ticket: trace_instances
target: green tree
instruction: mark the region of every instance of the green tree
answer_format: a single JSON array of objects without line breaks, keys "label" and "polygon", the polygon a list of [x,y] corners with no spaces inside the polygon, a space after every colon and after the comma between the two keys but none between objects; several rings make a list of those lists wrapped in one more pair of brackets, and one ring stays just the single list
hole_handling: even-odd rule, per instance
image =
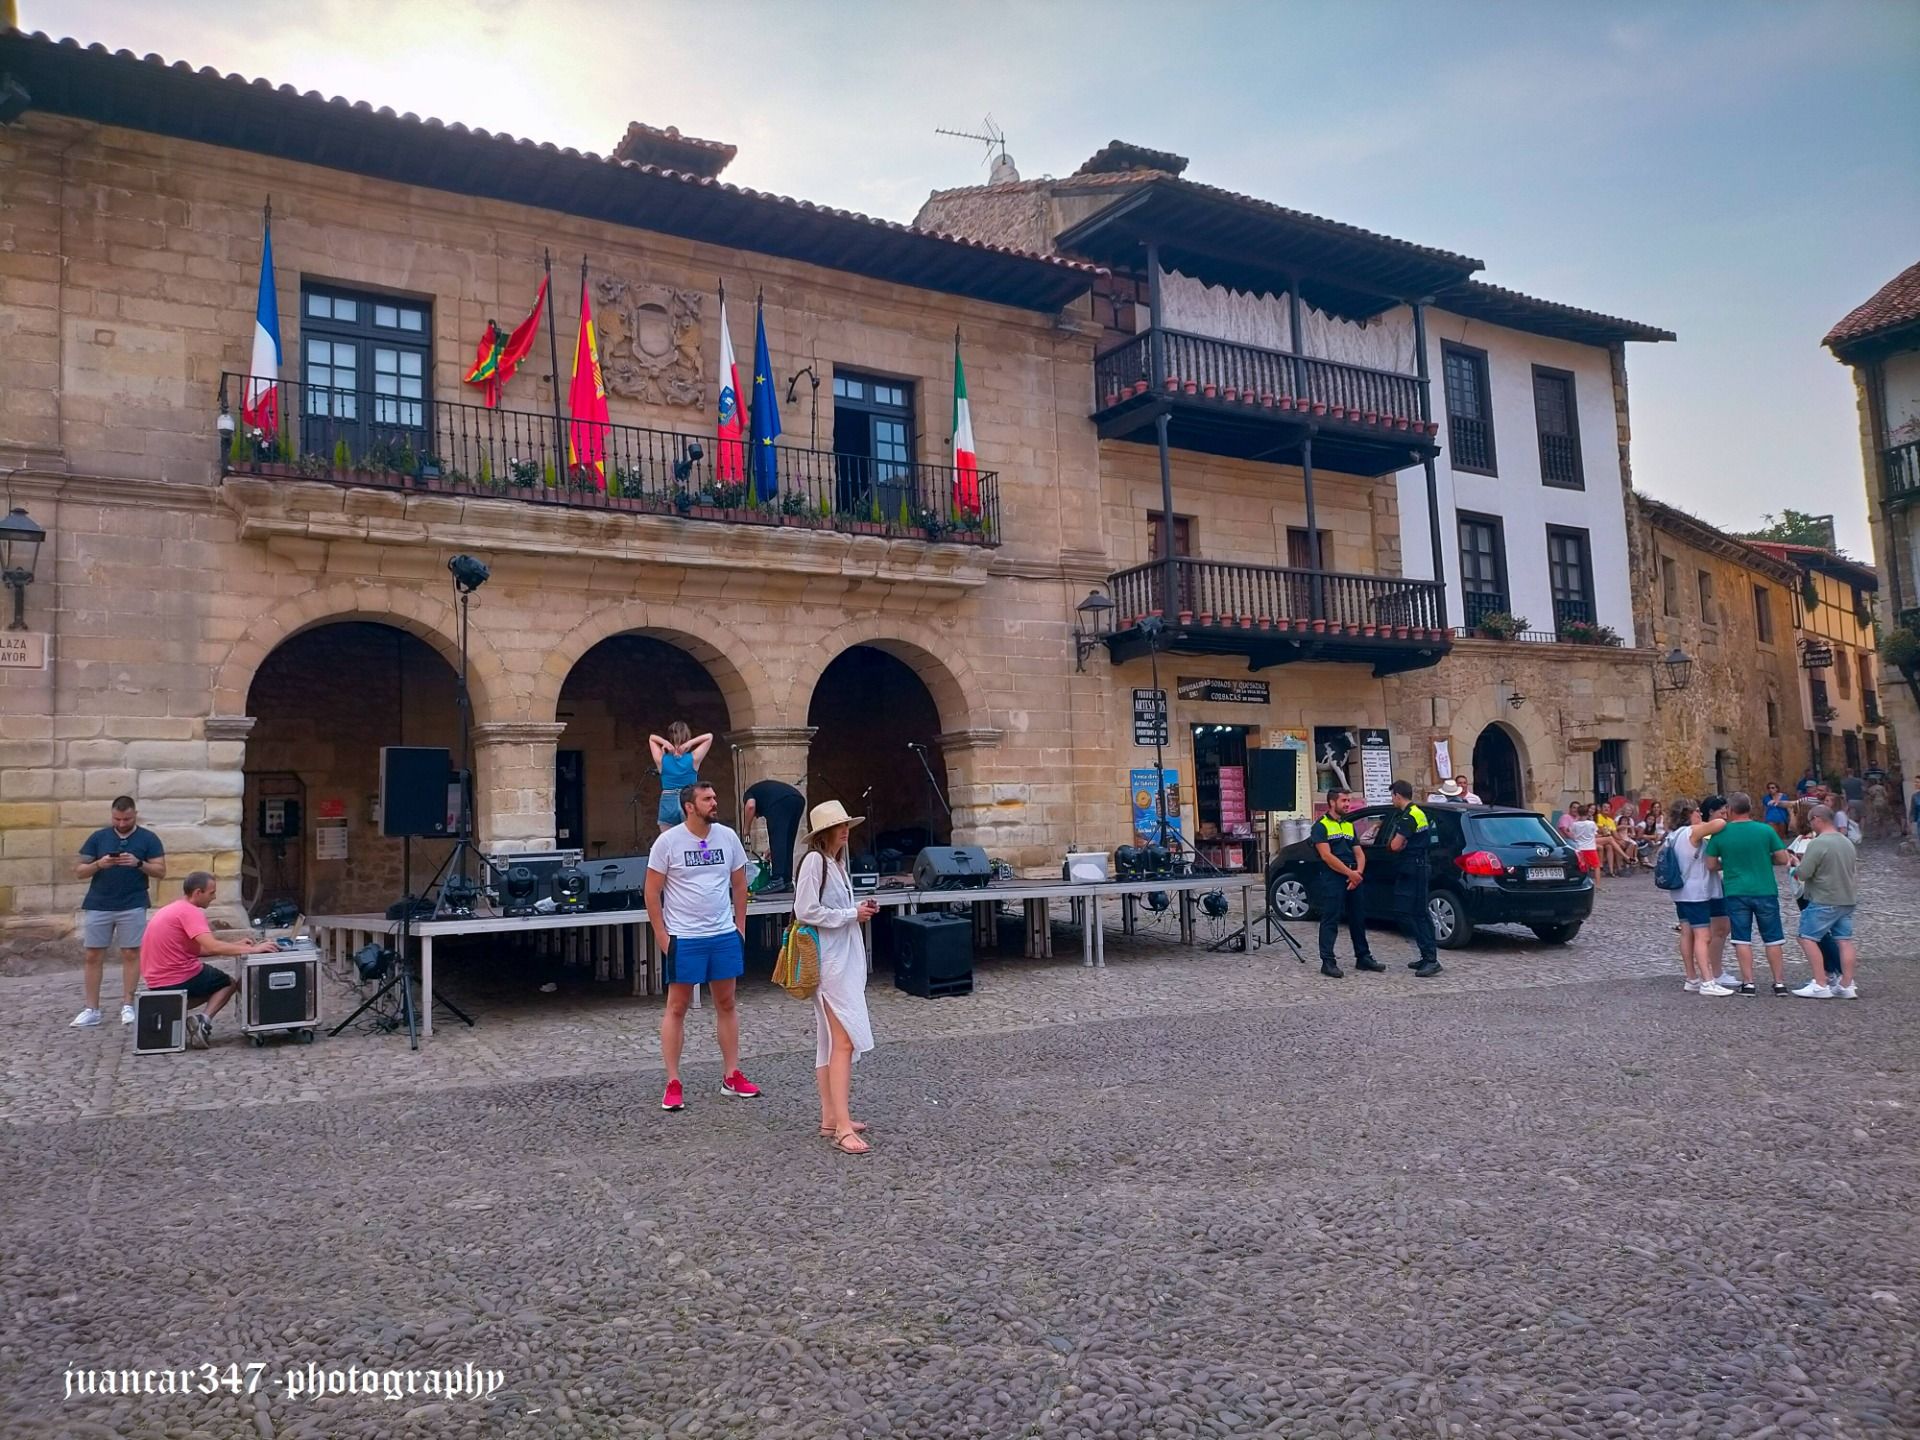
[{"label": "green tree", "polygon": [[1762,527],[1746,534],[1741,538],[1778,543],[1806,545],[1827,549],[1835,549],[1833,515],[1816,515],[1784,507],[1778,514],[1762,513]]}]

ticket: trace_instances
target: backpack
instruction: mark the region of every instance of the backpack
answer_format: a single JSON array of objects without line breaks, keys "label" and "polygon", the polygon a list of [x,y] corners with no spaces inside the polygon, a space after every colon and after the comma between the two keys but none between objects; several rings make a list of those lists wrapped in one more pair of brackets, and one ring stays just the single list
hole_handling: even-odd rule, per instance
[{"label": "backpack", "polygon": [[1663,844],[1656,858],[1653,874],[1654,885],[1662,891],[1678,891],[1685,887],[1686,877],[1677,854],[1677,832]]}]

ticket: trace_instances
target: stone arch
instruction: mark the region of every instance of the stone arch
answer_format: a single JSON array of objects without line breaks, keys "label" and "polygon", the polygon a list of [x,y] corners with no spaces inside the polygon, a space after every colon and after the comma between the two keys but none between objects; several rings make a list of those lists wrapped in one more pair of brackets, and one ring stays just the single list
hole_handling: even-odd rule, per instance
[{"label": "stone arch", "polygon": [[1557,806],[1562,776],[1542,777],[1536,771],[1536,757],[1553,755],[1558,751],[1545,727],[1545,722],[1537,713],[1532,715],[1533,701],[1516,711],[1493,695],[1487,695],[1461,705],[1455,714],[1450,749],[1456,771],[1470,769],[1475,745],[1482,731],[1489,726],[1499,727],[1513,744],[1517,757],[1523,793],[1521,804],[1533,808]]},{"label": "stone arch", "polygon": [[529,703],[532,718],[551,721],[557,717],[561,689],[578,662],[597,644],[618,635],[635,634],[658,640],[685,651],[705,668],[725,698],[733,730],[777,723],[768,707],[769,683],[765,670],[741,637],[695,610],[679,605],[632,600],[598,611],[569,632],[547,657]]},{"label": "stone arch", "polygon": [[883,651],[904,663],[918,676],[932,696],[945,732],[988,730],[990,722],[982,685],[950,635],[944,635],[922,622],[898,617],[869,616],[843,624],[797,656],[793,683],[782,712],[803,724],[814,692],[827,667],[843,652],[861,644]]},{"label": "stone arch", "polygon": [[[413,588],[380,584],[340,583],[288,600],[249,625],[246,633],[233,643],[214,680],[212,714],[216,716],[244,716],[253,679],[269,654],[292,637],[332,622],[351,621],[386,624],[416,636],[440,654],[457,673],[460,662],[458,613],[451,603]],[[469,626],[469,687],[476,724],[500,718],[505,671],[480,622]]]}]

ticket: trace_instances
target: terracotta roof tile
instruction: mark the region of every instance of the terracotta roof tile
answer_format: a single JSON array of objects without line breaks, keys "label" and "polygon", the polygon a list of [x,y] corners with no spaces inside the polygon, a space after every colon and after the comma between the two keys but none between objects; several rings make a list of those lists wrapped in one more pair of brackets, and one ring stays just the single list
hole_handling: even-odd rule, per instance
[{"label": "terracotta roof tile", "polygon": [[1851,311],[1828,332],[1822,343],[1839,354],[1843,348],[1904,327],[1920,323],[1920,262],[1916,262],[1884,285],[1869,299]]},{"label": "terracotta roof tile", "polygon": [[1538,298],[1479,280],[1469,280],[1436,296],[1435,303],[1439,308],[1493,323],[1587,343],[1602,343],[1615,340],[1672,341],[1677,338],[1673,332],[1626,319]]},{"label": "terracotta roof tile", "polygon": [[675,127],[656,128],[634,120],[613,149],[611,158],[657,165],[711,177],[719,174],[737,155],[737,147],[731,144],[684,135]]},{"label": "terracotta roof tile", "polygon": [[1171,152],[1155,150],[1115,139],[1111,141],[1086,161],[1074,173],[1078,176],[1145,170],[1178,176],[1183,173],[1190,162],[1188,158]]}]

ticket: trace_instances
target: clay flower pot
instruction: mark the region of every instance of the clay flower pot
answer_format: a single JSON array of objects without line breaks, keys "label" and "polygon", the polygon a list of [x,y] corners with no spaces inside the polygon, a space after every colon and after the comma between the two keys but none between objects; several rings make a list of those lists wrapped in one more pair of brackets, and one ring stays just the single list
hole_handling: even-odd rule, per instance
[{"label": "clay flower pot", "polygon": [[1177,378],[1169,376],[1164,382],[1167,393],[1178,393],[1181,384]]},{"label": "clay flower pot", "polygon": [[1369,410],[1364,413],[1364,421],[1367,425],[1372,426],[1377,425],[1379,417],[1377,411]]},{"label": "clay flower pot", "polygon": [[1362,624],[1361,631],[1364,638],[1375,638],[1377,631],[1377,625],[1372,623]]},{"label": "clay flower pot", "polygon": [[1198,624],[1203,627],[1209,627],[1213,625],[1215,618],[1211,612],[1200,612],[1197,617]]},{"label": "clay flower pot", "polygon": [[1189,396],[1195,395],[1198,391],[1198,385],[1196,381],[1189,379],[1184,382],[1183,389],[1185,394]]},{"label": "clay flower pot", "polygon": [[1310,623],[1311,632],[1315,634],[1324,634],[1327,629],[1327,621],[1321,618],[1315,618]]},{"label": "clay flower pot", "polygon": [[1217,397],[1218,392],[1215,384],[1209,382],[1202,387],[1202,392],[1205,398],[1213,399]]},{"label": "clay flower pot", "polygon": [[1329,407],[1329,417],[1336,420],[1344,419],[1347,413],[1344,407],[1339,405],[1334,405]]},{"label": "clay flower pot", "polygon": [[1242,629],[1251,630],[1254,626],[1254,620],[1252,616],[1243,614],[1239,618],[1239,624]]},{"label": "clay flower pot", "polygon": [[1238,402],[1239,396],[1239,391],[1237,387],[1231,386],[1225,388],[1220,397],[1226,402],[1230,404]]},{"label": "clay flower pot", "polygon": [[1184,627],[1189,626],[1193,623],[1194,617],[1193,612],[1189,610],[1183,610],[1178,613],[1179,624]]},{"label": "clay flower pot", "polygon": [[1323,402],[1311,402],[1311,411],[1314,416],[1319,417],[1326,415],[1329,407]]},{"label": "clay flower pot", "polygon": [[1410,627],[1406,625],[1398,625],[1394,627],[1394,633],[1396,638],[1402,640],[1410,639]]},{"label": "clay flower pot", "polygon": [[1274,627],[1274,621],[1272,617],[1263,615],[1257,618],[1257,624],[1258,628],[1264,631],[1271,631]]},{"label": "clay flower pot", "polygon": [[1148,382],[1145,378],[1135,380],[1132,389],[1134,395],[1141,395],[1146,393],[1150,387]]}]

